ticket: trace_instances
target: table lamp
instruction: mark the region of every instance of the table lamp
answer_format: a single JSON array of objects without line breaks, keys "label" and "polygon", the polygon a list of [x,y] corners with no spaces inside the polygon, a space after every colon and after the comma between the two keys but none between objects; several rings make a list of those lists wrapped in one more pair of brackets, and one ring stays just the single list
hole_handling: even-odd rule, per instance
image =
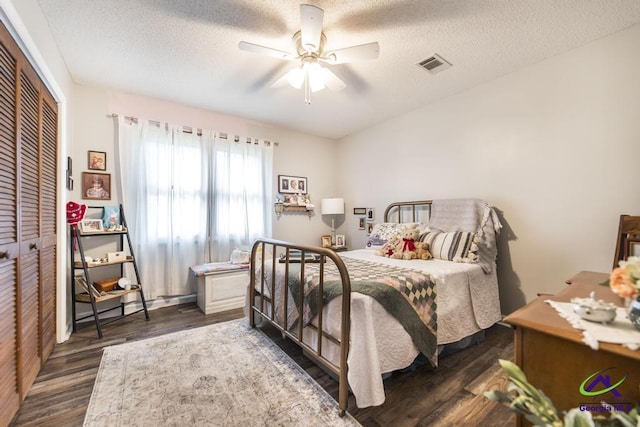
[{"label": "table lamp", "polygon": [[332,244],[335,244],[335,215],[340,215],[344,214],[344,199],[340,198],[327,198],[321,200],[321,215],[331,215],[332,227],[331,231],[332,239]]}]

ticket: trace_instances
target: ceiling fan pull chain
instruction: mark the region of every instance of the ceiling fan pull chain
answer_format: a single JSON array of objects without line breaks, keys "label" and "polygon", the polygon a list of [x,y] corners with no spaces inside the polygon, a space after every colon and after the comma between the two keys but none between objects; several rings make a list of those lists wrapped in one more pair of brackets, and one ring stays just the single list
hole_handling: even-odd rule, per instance
[{"label": "ceiling fan pull chain", "polygon": [[304,86],[305,98],[304,100],[305,104],[311,104],[311,98],[310,100],[311,95],[311,91],[309,79],[309,74],[308,70],[305,69],[304,78]]}]

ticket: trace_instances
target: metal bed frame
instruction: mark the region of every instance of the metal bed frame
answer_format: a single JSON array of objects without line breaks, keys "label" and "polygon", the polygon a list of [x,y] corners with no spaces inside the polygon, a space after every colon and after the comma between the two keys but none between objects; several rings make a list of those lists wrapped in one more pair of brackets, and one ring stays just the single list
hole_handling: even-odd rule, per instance
[{"label": "metal bed frame", "polygon": [[[339,385],[339,395],[338,400],[340,416],[344,416],[347,408],[349,386],[347,376],[348,369],[347,360],[349,349],[351,296],[351,281],[345,264],[335,251],[317,246],[299,245],[272,239],[261,238],[254,243],[251,253],[249,304],[249,323],[252,328],[256,328],[256,315],[263,319],[280,331],[283,337],[287,337],[299,345],[314,362],[337,377]],[[303,325],[302,321],[297,322],[296,328],[292,331],[287,319],[289,294],[289,271],[290,263],[300,263],[300,277],[305,277],[305,265],[310,254],[319,265],[318,306],[317,325]],[[328,260],[332,261],[338,269],[342,283],[342,312],[340,336],[336,338],[323,330],[323,311],[324,305],[322,300],[325,265]],[[397,214],[397,223],[410,222],[401,220],[408,210],[411,214],[411,222],[416,222],[422,209],[430,212],[431,200],[425,201],[396,202],[389,205],[384,211],[384,222],[390,222],[391,216]],[[284,306],[284,319],[276,319],[275,299],[276,267],[282,259],[284,266],[284,285],[280,287],[281,296]],[[322,355],[322,341],[323,337],[341,347],[338,367]],[[316,349],[303,341],[303,327],[317,329]],[[256,274],[258,266],[263,273],[268,262],[271,264],[271,283],[268,289],[264,273],[259,275],[260,283],[256,283]],[[299,286],[299,295],[291,295],[296,298],[299,306],[303,306],[304,286]],[[292,251],[299,251],[301,256],[299,260],[292,257]],[[272,257],[268,260],[263,254],[271,253]],[[259,304],[255,303],[259,296]],[[277,254],[282,254],[280,260]]]}]

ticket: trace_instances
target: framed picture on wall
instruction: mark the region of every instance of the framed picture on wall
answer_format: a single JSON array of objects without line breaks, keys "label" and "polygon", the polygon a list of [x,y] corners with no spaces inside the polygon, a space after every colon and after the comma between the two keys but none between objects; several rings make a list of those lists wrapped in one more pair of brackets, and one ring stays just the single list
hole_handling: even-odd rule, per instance
[{"label": "framed picture on wall", "polygon": [[367,221],[372,222],[370,221],[374,221],[375,217],[375,209],[373,208],[367,208],[366,211]]},{"label": "framed picture on wall", "polygon": [[373,229],[374,225],[374,223],[372,222],[367,222],[366,227],[366,234],[369,235],[370,235]]},{"label": "framed picture on wall", "polygon": [[364,230],[365,228],[365,224],[366,222],[364,217],[360,217],[359,220],[359,228],[360,230]]},{"label": "framed picture on wall", "polygon": [[367,211],[366,208],[354,208],[353,210],[353,214],[356,215],[366,215]]},{"label": "framed picture on wall", "polygon": [[96,170],[105,171],[106,169],[106,152],[92,151],[88,151],[88,169],[92,170]]},{"label": "framed picture on wall", "polygon": [[291,194],[307,194],[308,190],[306,177],[302,177],[283,175],[278,175],[278,193]]},{"label": "framed picture on wall", "polygon": [[111,174],[90,172],[82,172],[82,199],[110,200],[111,186],[110,180]]}]

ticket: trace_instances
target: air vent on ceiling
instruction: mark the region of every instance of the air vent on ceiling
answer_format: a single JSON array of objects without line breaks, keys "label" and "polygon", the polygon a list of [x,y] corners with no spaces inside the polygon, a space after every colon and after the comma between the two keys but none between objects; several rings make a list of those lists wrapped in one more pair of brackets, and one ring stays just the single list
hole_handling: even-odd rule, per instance
[{"label": "air vent on ceiling", "polygon": [[430,57],[416,64],[433,74],[437,73],[447,68],[451,67],[451,64],[445,60],[437,54],[435,54]]}]

